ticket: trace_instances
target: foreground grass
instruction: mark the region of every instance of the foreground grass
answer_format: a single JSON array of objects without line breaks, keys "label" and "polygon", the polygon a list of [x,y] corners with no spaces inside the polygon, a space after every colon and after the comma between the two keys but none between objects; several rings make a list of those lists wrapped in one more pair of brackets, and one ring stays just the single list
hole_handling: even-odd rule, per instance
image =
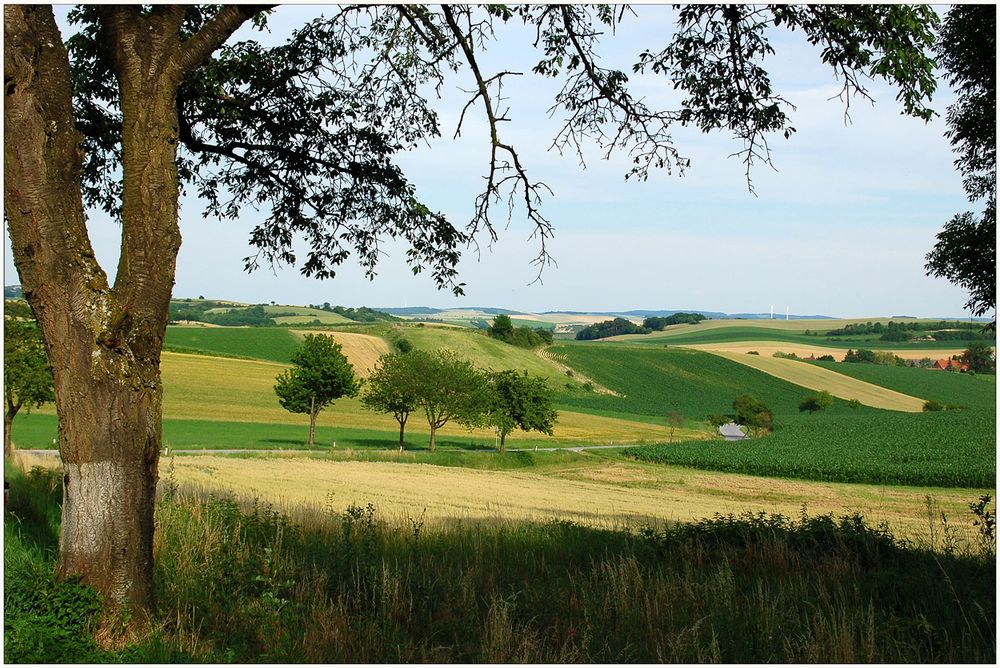
[{"label": "foreground grass", "polygon": [[857,517],[720,516],[693,524],[651,527],[638,533],[589,528],[567,522],[389,522],[372,506],[330,507],[296,523],[260,505],[245,507],[220,498],[184,499],[169,492],[157,508],[156,567],[159,625],[143,642],[112,653],[99,648],[91,636],[97,617],[89,589],[51,581],[53,535],[31,532],[28,505],[54,506],[60,486],[38,474],[15,480],[12,519],[5,525],[5,660],[101,662],[307,662],[328,663],[435,662],[993,662],[995,658],[995,556],[971,549],[935,553],[911,547]]}]

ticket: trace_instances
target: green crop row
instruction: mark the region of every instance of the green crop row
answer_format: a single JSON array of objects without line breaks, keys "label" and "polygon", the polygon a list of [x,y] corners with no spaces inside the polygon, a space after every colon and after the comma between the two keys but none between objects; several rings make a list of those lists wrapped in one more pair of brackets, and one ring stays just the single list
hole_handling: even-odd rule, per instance
[{"label": "green crop row", "polygon": [[625,454],[640,460],[755,475],[841,482],[925,486],[989,488],[995,485],[996,421],[993,411],[969,410],[915,414],[905,414],[886,411],[867,411],[846,419],[830,414],[818,414],[780,426],[772,434],[762,438],[733,442],[717,441],[631,448]]}]

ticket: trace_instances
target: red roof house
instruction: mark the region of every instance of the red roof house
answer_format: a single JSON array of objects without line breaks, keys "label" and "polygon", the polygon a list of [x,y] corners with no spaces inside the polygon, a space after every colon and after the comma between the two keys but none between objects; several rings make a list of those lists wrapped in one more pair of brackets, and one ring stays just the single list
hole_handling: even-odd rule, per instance
[{"label": "red roof house", "polygon": [[968,363],[957,360],[949,359],[941,359],[936,361],[932,368],[940,370],[948,370],[964,372],[968,371],[969,367]]}]

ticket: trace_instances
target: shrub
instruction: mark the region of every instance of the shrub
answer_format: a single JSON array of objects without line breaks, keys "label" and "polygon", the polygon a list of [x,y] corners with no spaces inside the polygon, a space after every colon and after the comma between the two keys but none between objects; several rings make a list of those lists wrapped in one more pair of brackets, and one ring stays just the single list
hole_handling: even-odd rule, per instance
[{"label": "shrub", "polygon": [[847,402],[847,406],[852,409],[856,409],[861,408],[862,404],[859,400],[855,399],[852,399]]},{"label": "shrub", "polygon": [[397,350],[401,353],[406,353],[410,352],[413,348],[412,343],[408,339],[404,338],[400,338],[395,342],[395,346]]}]

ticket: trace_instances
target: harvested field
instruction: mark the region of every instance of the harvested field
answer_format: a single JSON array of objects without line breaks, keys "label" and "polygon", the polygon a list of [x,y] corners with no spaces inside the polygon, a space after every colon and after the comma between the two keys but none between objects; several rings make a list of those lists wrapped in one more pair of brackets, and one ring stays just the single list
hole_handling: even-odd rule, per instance
[{"label": "harvested field", "polygon": [[380,356],[390,352],[388,344],[381,338],[371,335],[354,333],[321,331],[303,331],[294,333],[301,336],[308,334],[326,335],[342,346],[342,352],[354,367],[355,373],[361,377],[369,376]]},{"label": "harvested field", "polygon": [[884,520],[906,537],[921,538],[928,533],[926,497],[929,493],[948,517],[964,517],[973,491],[816,483],[696,471],[685,468],[616,461],[595,461],[553,470],[487,471],[409,463],[332,462],[296,457],[237,459],[208,456],[179,456],[173,461],[177,482],[210,489],[222,489],[245,498],[257,497],[283,507],[328,505],[338,509],[372,502],[384,515],[417,516],[426,509],[426,518],[433,521],[453,518],[568,519],[592,525],[638,525],[652,521],[691,521],[718,513],[761,511],[797,516],[807,502],[810,514],[859,512],[874,523]]}]

